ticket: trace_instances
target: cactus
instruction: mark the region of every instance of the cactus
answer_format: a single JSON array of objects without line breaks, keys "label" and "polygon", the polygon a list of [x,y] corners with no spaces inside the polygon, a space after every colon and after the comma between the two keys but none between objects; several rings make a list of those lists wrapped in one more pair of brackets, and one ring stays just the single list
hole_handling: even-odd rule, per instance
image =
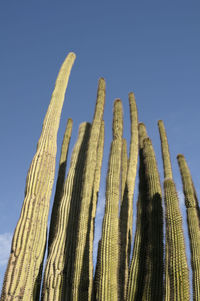
[{"label": "cactus", "polygon": [[147,221],[146,210],[147,204],[146,183],[144,175],[144,169],[143,146],[143,142],[144,138],[147,138],[147,134],[145,126],[143,123],[139,123],[138,127],[139,133],[139,156],[140,160],[139,171],[139,194],[137,204],[137,210],[136,229],[134,242],[133,253],[131,262],[129,274],[128,289],[128,300],[136,300],[140,301],[142,298],[145,276],[145,267],[146,251],[148,239],[147,234],[148,226]]},{"label": "cactus", "polygon": [[127,148],[127,144],[126,139],[123,138],[122,141],[122,155],[121,172],[121,200],[120,198],[121,202],[121,204],[124,198],[124,196],[126,184],[127,171],[128,165],[128,161]]},{"label": "cactus", "polygon": [[168,246],[168,266],[168,270],[170,289],[170,300],[175,300],[183,301],[190,300],[189,278],[189,274],[185,249],[184,238],[182,226],[182,219],[179,207],[178,201],[178,197],[176,191],[175,185],[172,179],[168,178],[164,180],[165,201],[166,221],[166,242]]},{"label": "cactus", "polygon": [[[75,253],[75,261],[74,261],[72,285],[71,300],[75,301],[82,300],[87,300],[88,296],[89,283],[88,282],[88,270],[84,268],[84,257],[85,249],[87,242],[87,235],[88,227],[90,223],[90,219],[92,210],[92,202],[91,204],[95,170],[96,167],[97,149],[102,119],[103,115],[105,98],[105,82],[102,77],[99,82],[96,107],[90,135],[85,167],[84,174],[82,196],[81,204],[80,209],[80,214],[78,224],[78,230],[77,243]],[[89,258],[86,258],[87,262],[89,261]]]},{"label": "cactus", "polygon": [[121,163],[122,141],[123,124],[122,107],[121,100],[117,99],[114,104],[113,131],[113,140],[111,145],[109,162],[106,185],[106,198],[105,213],[102,228],[102,236],[100,246],[100,250],[98,250],[98,258],[95,288],[97,301],[104,300],[109,301],[118,300],[119,293],[118,290],[118,279],[119,257],[119,231],[118,233],[119,221],[118,214],[120,191],[120,181]]},{"label": "cactus", "polygon": [[146,253],[146,273],[145,277],[144,286],[143,296],[141,300],[158,300],[156,301],[162,300],[163,292],[163,222],[162,201],[162,197],[160,181],[156,160],[152,144],[149,138],[145,138],[143,141],[144,146],[143,149],[144,163],[145,175],[147,186],[147,197],[148,203],[147,208],[148,236],[148,241]]},{"label": "cactus", "polygon": [[179,207],[179,202],[178,197],[176,192],[176,188],[173,179],[172,170],[170,157],[167,137],[163,121],[159,119],[158,124],[160,134],[162,154],[165,180],[164,183],[165,201],[165,205],[166,235],[166,240],[165,275],[165,300],[167,301],[172,299],[175,300],[189,300],[189,279],[187,263],[185,246],[184,241],[184,236],[182,226],[182,219]]},{"label": "cactus", "polygon": [[61,151],[61,155],[60,157],[58,174],[56,186],[56,190],[53,205],[51,216],[50,225],[49,235],[48,244],[48,254],[50,249],[53,240],[54,240],[56,229],[58,225],[57,222],[58,217],[57,216],[59,207],[63,192],[66,169],[67,158],[69,145],[71,137],[73,121],[70,117],[67,122],[67,123],[64,135],[63,140]]},{"label": "cactus", "polygon": [[183,184],[183,189],[185,197],[185,204],[187,212],[187,221],[190,241],[191,257],[192,274],[193,288],[193,300],[195,301],[200,300],[200,288],[199,284],[200,280],[200,240],[199,217],[199,208],[195,190],[187,163],[183,155],[179,154],[177,157]]},{"label": "cactus", "polygon": [[[68,256],[70,247],[68,242],[72,243],[73,238],[72,234],[75,230],[75,214],[78,214],[78,209],[80,205],[80,199],[81,187],[80,182],[82,177],[85,160],[85,156],[88,144],[88,140],[90,131],[90,124],[85,122],[80,125],[78,138],[73,151],[71,159],[69,172],[64,186],[63,195],[59,203],[56,216],[57,218],[56,222],[57,226],[54,231],[54,234],[51,246],[49,250],[44,276],[43,283],[42,300],[52,300],[56,301],[68,295],[67,289],[71,289],[71,288],[67,281],[71,277],[67,269],[68,275],[65,271],[66,260],[69,261],[70,256]],[[73,208],[73,219],[70,215],[71,208]],[[68,262],[68,267],[72,263]]]},{"label": "cactus", "polygon": [[130,257],[131,244],[132,240],[133,214],[133,198],[135,182],[137,168],[138,150],[138,124],[137,109],[134,94],[131,92],[129,95],[130,116],[131,122],[131,136],[129,158],[128,163],[127,174],[121,207],[120,214],[120,252],[121,256],[119,273],[120,279],[120,294],[121,300],[125,300],[127,293],[128,273]]},{"label": "cactus", "polygon": [[46,238],[46,229],[48,216],[49,204],[54,177],[55,168],[56,146],[57,133],[59,125],[60,117],[64,99],[65,92],[71,68],[75,59],[75,53],[69,53],[60,70],[52,96],[50,104],[44,120],[42,131],[37,147],[36,153],[29,169],[26,182],[25,197],[20,217],[16,227],[12,243],[11,252],[4,280],[1,301],[20,300],[35,300],[35,296],[38,295],[38,287],[39,283],[38,276],[41,269],[44,254]]}]

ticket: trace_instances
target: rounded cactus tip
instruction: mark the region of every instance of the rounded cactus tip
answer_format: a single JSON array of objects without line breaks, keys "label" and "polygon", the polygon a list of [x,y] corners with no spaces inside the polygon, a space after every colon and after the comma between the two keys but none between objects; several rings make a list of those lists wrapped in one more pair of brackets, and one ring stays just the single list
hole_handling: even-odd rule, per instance
[{"label": "rounded cactus tip", "polygon": [[114,104],[121,103],[121,100],[118,98],[114,100]]},{"label": "rounded cactus tip", "polygon": [[68,118],[68,122],[67,120],[68,123],[73,123],[73,122],[72,118]]},{"label": "rounded cactus tip", "polygon": [[99,90],[100,89],[105,89],[105,84],[106,86],[105,82],[105,79],[102,77],[100,77],[98,83]]},{"label": "rounded cactus tip", "polygon": [[76,54],[73,52],[69,52],[68,56],[70,56],[70,57],[75,59],[76,58]]},{"label": "rounded cactus tip", "polygon": [[158,120],[158,125],[163,124],[163,120]]},{"label": "rounded cactus tip", "polygon": [[143,141],[144,145],[151,145],[151,139],[149,137],[145,137]]},{"label": "rounded cactus tip", "polygon": [[128,96],[130,97],[134,97],[135,98],[134,92],[130,91],[132,92],[129,92]]},{"label": "rounded cactus tip", "polygon": [[182,154],[178,154],[177,157],[177,159],[184,159],[184,155]]}]

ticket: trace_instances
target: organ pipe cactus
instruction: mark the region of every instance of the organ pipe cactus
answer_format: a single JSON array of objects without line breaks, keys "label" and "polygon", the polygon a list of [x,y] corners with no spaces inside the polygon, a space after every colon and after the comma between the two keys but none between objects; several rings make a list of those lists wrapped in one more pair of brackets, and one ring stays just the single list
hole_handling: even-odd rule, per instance
[{"label": "organ pipe cactus", "polygon": [[[87,244],[87,233],[90,222],[91,213],[92,209],[92,202],[91,204],[94,180],[95,170],[96,168],[97,150],[101,126],[104,108],[105,98],[105,82],[102,77],[99,81],[97,96],[97,100],[95,112],[90,135],[85,167],[84,174],[82,194],[82,198],[80,208],[80,213],[78,225],[78,229],[77,244],[75,252],[75,258],[73,270],[72,289],[71,296],[71,300],[75,301],[82,300],[87,300],[88,296],[89,283],[88,282],[88,270],[84,268],[84,256],[85,248]],[[86,259],[87,263],[89,260],[89,251]]]},{"label": "organ pipe cactus", "polygon": [[143,292],[145,276],[145,267],[146,251],[148,239],[147,234],[148,227],[147,220],[147,216],[146,209],[148,204],[147,201],[147,196],[146,192],[147,188],[144,173],[144,169],[143,146],[143,140],[148,137],[145,125],[143,123],[139,123],[138,127],[139,133],[139,156],[140,160],[139,171],[139,195],[137,205],[137,210],[136,229],[134,242],[133,253],[131,262],[129,274],[128,289],[128,300],[141,300]]},{"label": "organ pipe cactus", "polygon": [[[56,301],[69,298],[69,292],[71,288],[67,281],[71,276],[68,269],[65,270],[66,260],[69,268],[72,258],[70,261],[71,256],[67,256],[71,250],[69,246],[69,238],[71,241],[71,245],[76,237],[72,236],[76,226],[71,224],[75,221],[75,216],[78,212],[80,204],[80,198],[81,188],[80,181],[82,176],[90,131],[90,123],[82,123],[79,128],[79,135],[72,154],[69,171],[65,183],[62,197],[57,208],[56,220],[57,226],[54,231],[54,234],[51,246],[49,250],[44,276],[43,283],[42,300],[46,301],[48,300],[52,300]],[[70,208],[73,208],[73,218],[70,217]]]},{"label": "organ pipe cactus", "polygon": [[185,197],[185,202],[187,213],[187,221],[190,241],[191,257],[192,274],[193,284],[193,300],[195,301],[200,300],[200,284],[199,286],[200,280],[200,240],[199,217],[199,208],[194,187],[189,169],[186,161],[183,155],[179,154],[177,157],[183,184],[183,189]]},{"label": "organ pipe cactus", "polygon": [[166,246],[165,269],[165,300],[189,300],[189,277],[187,263],[185,246],[184,241],[184,236],[182,226],[182,220],[181,213],[179,207],[179,202],[178,197],[176,192],[176,188],[172,176],[172,170],[167,137],[163,121],[160,120],[158,123],[160,134],[163,162],[165,181],[164,180],[165,203],[166,237],[166,241],[165,248]]},{"label": "organ pipe cactus", "polygon": [[98,258],[96,278],[95,288],[96,294],[96,300],[101,301],[105,300],[109,301],[118,300],[119,294],[118,279],[119,257],[119,234],[118,229],[119,225],[118,210],[119,206],[120,188],[121,157],[122,145],[123,120],[122,111],[122,103],[118,98],[114,104],[113,131],[113,140],[111,145],[109,162],[106,185],[106,198],[105,213],[103,221],[101,243],[99,244],[100,248],[98,251]]},{"label": "organ pipe cactus", "polygon": [[128,165],[128,161],[127,148],[127,144],[126,139],[123,138],[122,141],[122,156],[121,173],[121,204],[124,197],[126,182],[127,171]]},{"label": "organ pipe cactus", "polygon": [[163,222],[162,201],[162,197],[160,181],[155,155],[151,141],[148,137],[143,140],[143,149],[144,163],[145,177],[147,188],[147,197],[148,203],[147,208],[148,236],[148,240],[146,254],[146,262],[144,287],[143,296],[141,300],[158,300],[156,301],[162,300],[163,296]]},{"label": "organ pipe cactus", "polygon": [[189,278],[189,274],[186,255],[185,248],[183,231],[182,226],[182,219],[180,211],[178,202],[178,198],[175,185],[172,179],[168,178],[164,180],[165,201],[166,223],[166,241],[168,248],[168,266],[168,270],[170,289],[170,293],[167,292],[167,296],[170,295],[170,300],[178,301],[185,301],[190,300]]},{"label": "organ pipe cactus", "polygon": [[56,229],[58,225],[57,221],[58,217],[57,218],[58,210],[60,203],[64,187],[64,183],[66,170],[67,156],[72,130],[73,121],[70,117],[67,122],[61,150],[61,154],[59,163],[58,178],[57,176],[56,190],[53,205],[51,216],[50,225],[49,235],[48,244],[48,249],[50,249],[51,244],[54,239]]},{"label": "organ pipe cactus", "polygon": [[131,120],[131,137],[130,146],[129,157],[128,161],[127,174],[121,207],[120,214],[120,252],[121,256],[119,273],[120,277],[120,294],[121,300],[125,300],[127,293],[128,273],[130,256],[131,244],[132,240],[133,214],[133,198],[135,182],[137,168],[138,150],[138,119],[137,108],[133,91],[129,95],[130,118]]},{"label": "organ pipe cactus", "polygon": [[66,89],[70,72],[75,59],[75,53],[70,53],[67,57],[62,66],[58,75],[50,104],[45,117],[41,135],[38,142],[36,153],[33,159],[27,175],[26,183],[25,196],[20,217],[16,227],[12,243],[10,256],[7,269],[4,280],[1,301],[20,300],[28,301],[34,300],[38,292],[38,288],[39,282],[38,278],[42,263],[44,254],[46,238],[46,231],[49,207],[49,202],[51,194],[54,177],[56,152],[57,148],[56,144],[58,127]]}]

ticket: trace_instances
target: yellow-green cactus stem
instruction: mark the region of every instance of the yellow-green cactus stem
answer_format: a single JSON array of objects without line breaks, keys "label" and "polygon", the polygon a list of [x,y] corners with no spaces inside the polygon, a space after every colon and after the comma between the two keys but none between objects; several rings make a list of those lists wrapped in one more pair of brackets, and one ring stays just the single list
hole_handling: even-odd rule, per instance
[{"label": "yellow-green cactus stem", "polygon": [[119,272],[120,280],[120,296],[121,300],[125,300],[127,294],[128,272],[129,268],[130,254],[132,238],[133,208],[133,198],[135,182],[137,168],[138,152],[138,123],[137,108],[134,95],[131,91],[129,94],[130,120],[131,118],[131,136],[129,156],[128,162],[127,175],[124,193],[121,205],[120,216],[120,252],[121,256]]},{"label": "yellow-green cactus stem", "polygon": [[60,70],[48,109],[45,117],[41,134],[38,143],[36,153],[29,169],[26,182],[25,197],[20,217],[15,230],[11,248],[11,252],[5,277],[3,287],[1,301],[22,300],[27,301],[35,300],[34,291],[34,287],[36,283],[41,266],[43,258],[46,239],[46,231],[49,207],[49,203],[54,179],[55,167],[55,160],[57,148],[57,135],[64,98],[70,72],[75,59],[75,53],[70,53],[65,60]]},{"label": "yellow-green cactus stem", "polygon": [[126,139],[123,138],[122,141],[122,156],[121,173],[121,202],[122,204],[123,197],[124,197],[126,181],[127,175],[128,161],[127,148],[127,144]]},{"label": "yellow-green cactus stem", "polygon": [[172,171],[170,156],[168,142],[166,133],[163,121],[161,120],[158,121],[158,125],[160,136],[161,144],[162,154],[164,170],[164,177],[167,178],[173,178]]},{"label": "yellow-green cactus stem", "polygon": [[189,168],[185,159],[183,155],[179,154],[177,157],[183,184],[183,189],[185,197],[185,204],[187,212],[187,222],[189,234],[190,243],[191,257],[192,274],[193,288],[193,300],[195,301],[200,300],[200,244],[200,240],[199,217],[199,208],[195,190]]},{"label": "yellow-green cactus stem", "polygon": [[146,300],[151,301],[155,300],[159,301],[163,300],[163,236],[163,219],[162,200],[162,196],[159,173],[157,167],[155,155],[151,141],[148,137],[143,140],[143,149],[144,163],[145,175],[147,186],[147,198],[148,202],[147,206],[148,236],[148,241],[146,253],[146,259],[145,276],[143,296],[141,300],[146,301]]},{"label": "yellow-green cactus stem", "polygon": [[[78,233],[77,244],[75,254],[75,260],[73,270],[72,288],[71,299],[73,301],[84,300],[88,298],[88,291],[89,287],[88,278],[88,270],[84,270],[83,266],[83,262],[85,250],[87,242],[87,234],[91,216],[91,207],[92,195],[94,179],[96,164],[97,154],[97,150],[104,108],[105,98],[105,82],[102,77],[99,81],[97,96],[97,100],[93,122],[92,124],[86,160],[86,164],[84,172],[83,188],[82,193],[82,198],[80,208],[80,214],[78,224]],[[89,257],[85,260],[89,261]]]},{"label": "yellow-green cactus stem", "polygon": [[137,210],[136,229],[134,242],[133,253],[129,272],[128,291],[127,300],[141,301],[142,297],[145,277],[145,264],[147,243],[148,239],[147,234],[148,228],[146,212],[147,202],[146,185],[144,171],[143,145],[143,140],[148,137],[145,125],[143,123],[139,123],[138,127],[139,137],[139,156],[140,160],[139,171],[139,195],[137,205]]},{"label": "yellow-green cactus stem", "polygon": [[58,177],[57,176],[56,190],[53,205],[51,216],[50,225],[49,235],[48,244],[48,253],[55,235],[56,229],[58,225],[57,220],[58,209],[60,205],[60,202],[62,197],[64,186],[65,177],[66,171],[67,158],[70,140],[71,138],[72,128],[73,122],[71,118],[69,118],[67,122],[67,123],[63,139],[59,164]]},{"label": "yellow-green cactus stem", "polygon": [[94,181],[92,197],[92,216],[90,221],[89,242],[88,250],[89,252],[89,262],[85,264],[88,264],[88,268],[89,271],[88,276],[89,285],[88,300],[91,300],[93,291],[93,251],[94,231],[96,211],[96,210],[98,199],[99,187],[100,183],[101,171],[103,155],[104,143],[104,121],[102,121],[99,138],[97,154],[97,159],[95,173],[94,177]]},{"label": "yellow-green cactus stem", "polygon": [[[162,120],[159,120],[158,122],[158,126],[160,135],[161,145],[162,157],[163,161],[164,177],[172,179],[173,178],[171,162],[169,150],[168,141],[165,129],[164,124]],[[168,267],[169,266],[168,259],[169,255],[168,240],[166,240],[165,245],[165,286],[164,291],[165,297],[165,301],[169,301],[170,299],[170,283]]]},{"label": "yellow-green cactus stem", "polygon": [[179,207],[179,202],[174,181],[169,178],[164,180],[165,205],[166,227],[166,241],[168,248],[168,270],[170,289],[170,300],[179,301],[190,300],[189,275],[186,253],[185,249],[184,236],[182,226],[182,218]]},{"label": "yellow-green cactus stem", "polygon": [[106,200],[105,211],[102,228],[102,234],[99,260],[97,268],[95,288],[96,294],[96,300],[101,301],[109,301],[118,300],[119,296],[118,278],[119,258],[119,214],[120,184],[121,162],[122,143],[123,123],[122,103],[118,98],[114,104],[113,133],[113,140],[111,145],[109,161],[106,184]]},{"label": "yellow-green cactus stem", "polygon": [[[69,243],[66,247],[66,239],[71,239],[71,243],[74,238],[72,236],[75,226],[72,229],[70,222],[70,209],[73,208],[73,215],[77,214],[78,208],[80,204],[75,204],[79,198],[80,200],[81,187],[80,183],[82,176],[90,131],[90,124],[85,122],[80,125],[78,138],[73,150],[68,174],[64,186],[63,194],[57,209],[57,227],[55,228],[54,235],[47,259],[43,282],[42,301],[54,300],[55,301],[62,300],[66,294],[66,290],[69,286],[67,280],[71,275],[67,274],[67,276],[65,271],[66,261],[70,261],[70,257],[65,253],[69,251]],[[77,222],[74,215],[73,217],[74,223]]]}]

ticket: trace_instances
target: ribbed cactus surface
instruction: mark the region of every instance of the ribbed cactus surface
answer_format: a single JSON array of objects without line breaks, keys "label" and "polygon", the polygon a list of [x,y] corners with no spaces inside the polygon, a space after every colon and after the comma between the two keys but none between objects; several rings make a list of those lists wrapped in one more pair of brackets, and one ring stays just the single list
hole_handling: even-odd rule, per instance
[{"label": "ribbed cactus surface", "polygon": [[141,300],[148,301],[154,300],[161,301],[163,297],[163,222],[162,201],[162,197],[160,181],[155,155],[151,141],[148,137],[143,140],[143,149],[144,163],[145,177],[147,188],[147,197],[148,201],[147,210],[148,232],[148,240],[146,254],[146,265],[144,287],[143,296]]},{"label": "ribbed cactus surface", "polygon": [[80,208],[80,214],[78,224],[78,231],[77,244],[75,252],[75,260],[73,269],[72,290],[71,296],[71,300],[75,301],[82,300],[88,300],[89,285],[88,280],[88,271],[86,267],[85,269],[85,264],[84,260],[89,261],[89,252],[87,258],[84,257],[84,253],[89,251],[85,250],[87,243],[87,234],[89,230],[88,225],[89,227],[90,222],[92,207],[92,195],[96,165],[98,143],[99,139],[101,125],[103,116],[105,99],[105,82],[102,77],[99,81],[97,96],[97,99],[94,117],[91,129],[85,166],[83,184],[81,205]]},{"label": "ribbed cactus surface", "polygon": [[177,157],[180,170],[182,179],[184,195],[185,195],[185,202],[187,213],[187,221],[190,241],[191,257],[192,274],[193,284],[193,300],[195,301],[200,300],[200,239],[199,216],[199,208],[194,187],[189,169],[186,161],[183,155],[179,154]]},{"label": "ribbed cactus surface", "polygon": [[56,150],[57,134],[64,98],[70,72],[75,59],[75,53],[70,53],[67,57],[62,66],[58,75],[52,96],[51,101],[44,120],[42,131],[37,147],[36,153],[29,169],[26,182],[25,197],[20,217],[16,227],[12,243],[11,252],[7,269],[5,276],[1,299],[2,301],[21,300],[27,301],[34,300],[38,297],[38,288],[40,285],[39,273],[41,269],[44,253],[46,238],[46,232],[50,197],[54,178]]},{"label": "ribbed cactus surface", "polygon": [[139,137],[139,156],[140,160],[139,169],[139,194],[137,204],[137,209],[136,228],[134,241],[133,252],[129,273],[128,290],[128,300],[140,301],[142,298],[144,285],[145,275],[146,251],[148,240],[147,231],[148,233],[147,212],[147,197],[146,190],[147,190],[144,172],[143,144],[143,140],[148,137],[147,134],[145,125],[143,123],[139,123],[138,127]]},{"label": "ribbed cactus surface", "polygon": [[58,215],[58,210],[62,196],[64,187],[64,185],[66,170],[67,158],[69,145],[72,131],[73,120],[70,117],[67,122],[67,123],[63,139],[59,164],[58,177],[57,176],[56,190],[53,205],[51,216],[48,243],[48,250],[50,249],[53,239],[54,241],[55,232],[57,232],[56,227],[57,229],[58,223],[57,224]]},{"label": "ribbed cactus surface", "polygon": [[[68,283],[71,276],[69,267],[72,263],[72,256],[67,256],[67,251],[69,255],[69,248],[73,252],[69,246],[69,239],[71,244],[73,244],[73,240],[76,241],[76,236],[72,236],[76,227],[70,223],[76,222],[76,215],[78,214],[80,203],[80,199],[81,187],[80,182],[83,171],[87,148],[90,129],[90,123],[82,123],[79,128],[79,135],[72,154],[69,171],[64,185],[63,194],[58,206],[56,216],[58,220],[55,221],[57,225],[54,230],[54,234],[47,260],[44,276],[43,283],[42,300],[45,301],[52,300],[56,301],[61,300],[69,300],[69,292],[71,288],[69,283]],[[70,215],[70,208],[73,208],[73,219]],[[68,269],[64,269],[67,265]]]},{"label": "ribbed cactus surface", "polygon": [[100,248],[98,251],[98,258],[95,284],[96,300],[101,301],[107,300],[108,301],[118,300],[119,296],[118,278],[119,258],[119,209],[120,185],[121,160],[122,144],[123,123],[122,108],[122,103],[118,98],[114,104],[113,131],[113,140],[111,145],[109,161],[106,184],[106,199],[105,212],[103,222],[101,243],[99,244]]},{"label": "ribbed cactus surface", "polygon": [[133,198],[135,182],[137,168],[138,152],[138,119],[137,108],[134,95],[131,91],[129,94],[130,120],[131,118],[131,137],[130,146],[129,157],[128,161],[127,174],[123,196],[120,213],[120,252],[121,256],[119,273],[120,279],[120,296],[121,300],[125,300],[127,295],[128,273],[129,268],[130,254],[132,238],[133,216]]},{"label": "ribbed cactus surface", "polygon": [[[176,188],[173,180],[168,178],[164,182],[165,201],[166,223],[166,241],[168,248],[168,267],[168,271],[170,288],[170,300],[179,301],[184,301],[190,300],[189,277],[189,273],[188,268],[185,248],[184,237],[182,226],[182,218],[179,207],[178,197],[176,192]],[[167,291],[167,296],[169,294]]]}]

